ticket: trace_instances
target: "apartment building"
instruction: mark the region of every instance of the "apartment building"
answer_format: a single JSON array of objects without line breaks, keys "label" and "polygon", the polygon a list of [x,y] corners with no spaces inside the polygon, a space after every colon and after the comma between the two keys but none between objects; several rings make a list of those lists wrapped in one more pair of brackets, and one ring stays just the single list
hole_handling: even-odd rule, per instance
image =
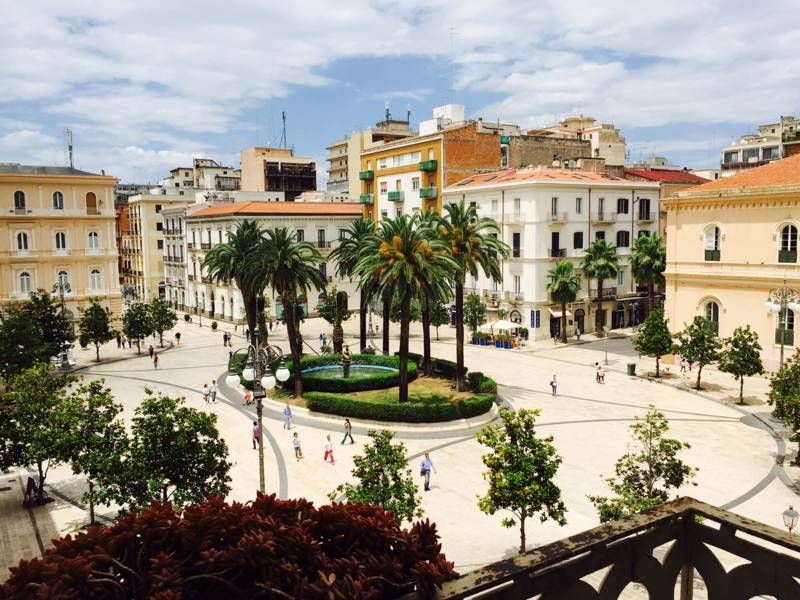
[{"label": "apartment building", "polygon": [[800,271],[797,260],[798,232],[800,228],[800,155],[796,155],[679,192],[677,196],[664,201],[667,218],[667,268],[665,272],[666,298],[665,311],[673,330],[679,329],[699,314],[712,322],[722,337],[730,336],[737,327],[749,325],[757,332],[763,349],[762,357],[768,370],[776,370],[779,365],[782,340],[786,357],[792,356],[800,343],[800,339],[794,333],[798,315],[791,306],[776,313],[764,307],[768,299],[775,300],[772,289],[794,289],[800,303]]},{"label": "apartment building", "polygon": [[474,175],[446,188],[442,202],[474,204],[481,216],[493,218],[498,222],[503,240],[510,246],[510,256],[502,265],[503,282],[497,283],[482,277],[467,279],[465,293],[480,293],[491,311],[505,310],[509,319],[529,326],[535,338],[560,336],[561,307],[552,303],[547,292],[548,273],[559,260],[570,260],[578,268],[587,247],[596,239],[604,239],[616,247],[621,260],[619,273],[615,279],[603,282],[604,305],[602,313],[595,302],[597,281],[584,279],[578,299],[568,307],[568,336],[577,331],[591,332],[605,325],[613,329],[630,326],[641,321],[646,301],[646,290],[637,288],[631,274],[629,258],[634,238],[659,230],[659,183],[628,180],[598,173],[541,168],[513,169]]},{"label": "apartment building", "polygon": [[57,296],[64,291],[64,305],[68,315],[74,320],[90,298],[97,298],[119,318],[121,310],[115,231],[114,189],[117,179],[68,167],[34,166],[0,162],[0,287],[0,305],[27,298],[31,291],[43,289]]},{"label": "apartment building", "polygon": [[236,168],[222,165],[215,160],[204,158],[193,158],[193,167],[177,167],[171,170],[169,176],[158,183],[166,195],[188,195],[195,190],[207,190],[225,192],[231,192],[241,189],[241,170]]},{"label": "apartment building", "polygon": [[316,166],[313,159],[294,155],[294,150],[287,148],[253,147],[241,151],[241,190],[252,192],[283,192],[286,201],[291,201],[304,191],[316,191]]},{"label": "apartment building", "polygon": [[785,157],[800,153],[800,120],[793,116],[781,116],[778,122],[758,126],[757,133],[743,135],[734,143],[722,149],[720,165],[723,177],[734,175],[745,169],[755,168]]},{"label": "apartment building", "polygon": [[612,124],[606,123],[600,123],[593,117],[580,115],[578,116],[571,116],[561,120],[558,125],[538,130],[542,133],[548,133],[556,137],[577,139],[590,142],[590,157],[603,159],[610,173],[614,175],[621,175],[621,168],[625,165],[626,155],[626,140],[621,135],[619,129]]}]

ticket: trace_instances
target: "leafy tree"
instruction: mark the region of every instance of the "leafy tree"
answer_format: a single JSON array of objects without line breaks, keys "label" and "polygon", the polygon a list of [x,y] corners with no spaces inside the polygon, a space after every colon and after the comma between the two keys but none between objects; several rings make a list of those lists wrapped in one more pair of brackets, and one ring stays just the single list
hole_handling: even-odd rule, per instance
[{"label": "leafy tree", "polygon": [[112,313],[109,309],[102,306],[97,298],[92,298],[88,307],[82,312],[79,324],[80,338],[80,345],[85,346],[91,343],[95,345],[96,353],[96,360],[100,362],[99,350],[100,346],[114,338],[115,334],[111,326],[111,317]]},{"label": "leafy tree", "polygon": [[45,347],[48,356],[54,356],[69,348],[75,338],[72,324],[58,304],[54,303],[53,297],[45,291],[41,289],[30,294],[29,300],[22,304],[22,311],[30,315],[42,333],[41,342]]},{"label": "leafy tree", "polygon": [[163,348],[163,333],[172,329],[178,321],[177,315],[168,302],[160,298],[154,298],[148,306],[152,323],[152,327],[154,332],[158,333],[159,337],[159,345]]},{"label": "leafy tree", "polygon": [[598,306],[596,316],[596,329],[598,334],[602,333],[605,322],[605,313],[603,309],[603,280],[616,276],[618,271],[618,257],[616,253],[616,248],[603,239],[597,239],[589,246],[582,260],[581,267],[584,274],[589,280],[593,279],[597,280],[597,300]]},{"label": "leafy tree", "polygon": [[469,326],[471,331],[475,333],[481,325],[486,322],[486,307],[477,293],[470,293],[467,297],[463,309],[463,314],[464,322]]},{"label": "leafy tree", "polygon": [[660,377],[660,357],[673,351],[673,343],[671,334],[668,328],[667,320],[664,315],[663,309],[659,307],[654,309],[648,314],[637,335],[635,335],[632,341],[633,346],[636,351],[643,355],[655,357],[656,361],[656,377]]},{"label": "leafy tree", "polygon": [[6,310],[5,314],[0,311],[0,375],[7,380],[39,363],[47,363],[52,355],[50,347],[42,342],[42,333],[38,326],[28,313],[21,310],[19,305],[10,305]]},{"label": "leafy tree", "polygon": [[114,401],[110,388],[105,387],[103,380],[95,380],[80,386],[65,402],[65,412],[70,426],[64,432],[67,457],[75,474],[85,474],[89,489],[83,496],[83,500],[89,504],[90,523],[95,524],[95,504],[104,500],[104,484],[109,474],[119,470],[121,466],[121,460],[127,445],[127,437],[125,427],[118,418],[123,406]]},{"label": "leafy tree", "polygon": [[567,304],[574,302],[580,289],[581,281],[580,275],[575,272],[573,263],[566,261],[560,261],[547,273],[550,281],[547,285],[547,290],[552,300],[560,304],[561,308],[561,322],[560,327],[562,344],[567,342]]},{"label": "leafy tree", "polygon": [[695,316],[692,322],[682,331],[677,334],[678,344],[677,353],[688,361],[697,365],[697,377],[695,389],[700,390],[701,374],[703,367],[718,360],[721,343],[715,329],[710,321],[701,316]]},{"label": "leafy tree", "polygon": [[7,391],[0,400],[0,470],[16,465],[25,467],[36,466],[39,476],[37,499],[40,504],[44,502],[44,484],[50,467],[66,460],[66,452],[63,433],[71,428],[65,406],[65,391],[75,380],[74,376],[58,374],[45,364],[38,364],[11,378]]},{"label": "leafy tree", "polygon": [[348,320],[352,315],[351,311],[347,309],[347,297],[346,292],[338,292],[336,287],[333,287],[326,299],[317,306],[317,310],[320,316],[329,323],[333,325],[333,333],[332,337],[333,347],[333,353],[342,354],[344,335],[342,325],[342,321]]},{"label": "leafy tree", "polygon": [[724,339],[722,343],[722,350],[719,355],[719,370],[733,375],[735,379],[739,380],[740,386],[739,403],[744,405],[743,392],[744,377],[762,374],[764,370],[760,353],[762,349],[759,342],[758,335],[748,324],[745,328],[739,327],[734,330],[732,337]]},{"label": "leafy tree", "polygon": [[451,255],[458,265],[452,277],[455,288],[456,322],[456,385],[459,392],[467,388],[464,379],[464,324],[466,320],[464,301],[464,287],[467,273],[476,278],[481,270],[487,278],[498,282],[502,281],[502,271],[500,261],[508,256],[509,248],[500,238],[500,229],[493,219],[479,217],[475,205],[465,205],[463,201],[458,204],[452,203],[445,206],[445,214],[438,228],[438,234],[449,244]]},{"label": "leafy tree", "polygon": [[655,309],[655,286],[664,282],[663,273],[666,267],[666,251],[663,239],[658,233],[638,237],[634,242],[630,260],[632,274],[636,282],[648,287],[649,311]]},{"label": "leafy tree", "polygon": [[128,308],[123,316],[123,331],[128,338],[135,339],[137,344],[137,354],[141,354],[141,340],[154,333],[154,326],[151,313],[147,304],[139,302],[134,302]]},{"label": "leafy tree", "polygon": [[669,423],[662,413],[651,407],[643,419],[636,417],[634,424],[630,426],[634,446],[616,462],[614,477],[607,478],[606,482],[616,496],[610,498],[602,496],[588,496],[597,509],[601,522],[616,520],[635,513],[652,508],[669,500],[670,490],[675,490],[689,482],[697,471],[678,458],[678,454],[684,449],[690,448],[689,444],[681,441],[664,437],[669,430]]},{"label": "leafy tree", "polygon": [[[774,416],[779,419],[793,431],[792,441],[800,442],[800,404],[800,352],[783,364],[779,371],[770,378],[770,390],[768,396],[769,405],[775,405]],[[798,451],[794,464],[800,464],[800,446],[798,446]]]},{"label": "leafy tree", "polygon": [[216,415],[185,407],[185,398],[173,398],[146,388],[147,396],[135,411],[129,445],[118,470],[107,474],[104,497],[135,511],[147,506],[153,501],[171,502],[178,507],[191,502],[200,502],[212,496],[225,496],[230,490],[228,473],[232,463],[227,462],[228,446],[220,437],[216,424]]},{"label": "leafy tree", "polygon": [[368,435],[372,441],[364,446],[364,453],[353,457],[354,467],[351,472],[359,483],[342,483],[327,496],[332,501],[343,494],[349,502],[367,503],[389,510],[401,521],[410,521],[415,517],[420,518],[423,514],[418,487],[414,482],[408,463],[405,446],[402,442],[393,444],[394,432],[384,431],[369,431]]},{"label": "leafy tree", "polygon": [[520,537],[520,555],[526,551],[526,519],[538,516],[541,522],[553,520],[562,526],[566,524],[565,514],[566,508],[561,497],[561,490],[553,481],[562,460],[552,443],[553,437],[540,438],[536,436],[535,422],[540,410],[521,409],[515,412],[502,408],[500,414],[502,424],[488,425],[476,434],[478,442],[490,449],[490,453],[483,455],[482,460],[487,469],[482,475],[489,485],[486,495],[478,497],[478,507],[485,513],[492,515],[501,510],[509,511],[514,517],[502,519],[502,527],[512,527],[519,523]]},{"label": "leafy tree", "polygon": [[[390,315],[391,322],[400,324],[402,318],[401,311],[402,307],[399,293],[395,293],[393,299]],[[421,313],[420,300],[412,299],[409,310],[409,316],[410,322],[419,322],[421,319]]]},{"label": "leafy tree", "polygon": [[431,324],[436,330],[436,340],[439,341],[439,327],[450,323],[450,312],[446,304],[442,302],[436,302],[432,304],[431,311]]}]

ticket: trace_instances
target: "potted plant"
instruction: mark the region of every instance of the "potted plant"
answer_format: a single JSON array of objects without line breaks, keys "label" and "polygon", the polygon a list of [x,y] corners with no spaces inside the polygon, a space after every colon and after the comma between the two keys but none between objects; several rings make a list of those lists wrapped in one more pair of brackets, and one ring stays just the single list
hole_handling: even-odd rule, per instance
[{"label": "potted plant", "polygon": [[495,336],[495,347],[498,348],[502,348],[503,346],[503,339],[502,341],[503,336],[502,335],[499,335]]},{"label": "potted plant", "polygon": [[529,331],[527,327],[520,327],[519,329],[519,333],[521,337],[527,341],[529,335]]},{"label": "potted plant", "polygon": [[187,324],[188,323],[191,321],[191,316],[188,314],[184,314],[184,320]]},{"label": "potted plant", "polygon": [[503,347],[506,349],[510,349],[512,348],[512,344],[511,337],[508,335],[504,335],[503,338]]},{"label": "potted plant", "polygon": [[211,329],[215,331],[217,329],[218,325],[216,321],[212,321],[211,325]]},{"label": "potted plant", "polygon": [[471,343],[475,345],[479,344],[480,334],[479,332],[473,332],[472,335],[472,339]]}]

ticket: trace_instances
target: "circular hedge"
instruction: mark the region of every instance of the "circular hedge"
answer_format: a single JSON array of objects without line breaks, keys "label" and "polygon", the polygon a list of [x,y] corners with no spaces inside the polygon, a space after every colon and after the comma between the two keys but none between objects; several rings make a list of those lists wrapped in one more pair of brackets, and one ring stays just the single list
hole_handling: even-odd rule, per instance
[{"label": "circular hedge", "polygon": [[[301,373],[304,391],[312,391],[342,393],[389,388],[398,386],[400,381],[399,368],[400,364],[399,357],[373,354],[353,354],[351,358],[351,367],[366,365],[392,368],[392,371],[376,369],[374,373],[367,375],[360,374],[345,378],[335,378],[325,377],[321,373],[309,372]],[[318,367],[341,365],[341,355],[335,354],[316,356],[305,356],[301,358],[301,371]],[[417,364],[412,360],[408,360],[408,382],[415,380],[418,374]],[[290,377],[284,384],[285,389],[294,389],[294,378]],[[290,360],[287,365],[291,373],[293,368]]]}]

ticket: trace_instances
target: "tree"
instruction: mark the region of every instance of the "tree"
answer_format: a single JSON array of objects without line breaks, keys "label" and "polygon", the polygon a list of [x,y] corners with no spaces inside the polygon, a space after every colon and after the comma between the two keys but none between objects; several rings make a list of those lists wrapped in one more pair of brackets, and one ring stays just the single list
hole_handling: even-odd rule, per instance
[{"label": "tree", "polygon": [[201,267],[205,269],[212,281],[219,283],[234,281],[241,293],[249,332],[255,332],[258,325],[257,312],[258,298],[268,284],[264,273],[252,269],[252,265],[264,236],[264,232],[256,222],[251,220],[243,220],[228,237],[226,242],[216,245],[206,254]]},{"label": "tree", "polygon": [[0,310],[0,372],[5,381],[40,363],[47,363],[52,355],[50,347],[41,341],[42,333],[38,326],[28,313],[21,310],[19,305],[11,304],[4,313]]},{"label": "tree", "polygon": [[[774,416],[779,419],[793,431],[792,441],[800,442],[800,403],[800,353],[798,353],[783,364],[777,373],[770,378],[770,390],[768,396],[769,405],[775,405]],[[795,464],[800,464],[800,444],[795,460]]]},{"label": "tree", "polygon": [[464,321],[470,328],[473,334],[477,331],[480,326],[486,322],[486,307],[477,293],[470,293],[467,297],[463,309],[463,317]]},{"label": "tree", "polygon": [[22,311],[30,315],[42,333],[41,342],[45,347],[47,356],[55,356],[69,348],[75,339],[72,324],[61,307],[53,302],[53,297],[45,291],[41,289],[30,294],[29,300],[22,304]]},{"label": "tree", "polygon": [[74,474],[84,474],[87,480],[88,490],[83,496],[83,500],[89,504],[90,523],[95,524],[94,506],[105,499],[104,484],[109,474],[119,470],[121,466],[121,460],[127,445],[127,437],[125,427],[118,418],[123,406],[114,401],[110,388],[105,387],[103,380],[95,380],[81,386],[66,400],[65,411],[71,426],[64,431],[67,456]]},{"label": "tree", "polygon": [[315,248],[307,241],[298,241],[295,233],[284,227],[267,230],[256,251],[250,269],[255,276],[271,283],[275,290],[281,297],[292,359],[294,373],[295,395],[302,398],[303,388],[301,374],[302,339],[300,333],[297,303],[300,296],[307,295],[311,289],[320,290],[325,289],[326,281],[318,266],[326,261]]},{"label": "tree", "polygon": [[631,270],[635,281],[641,285],[646,285],[648,289],[649,311],[655,309],[655,286],[664,282],[663,273],[666,267],[666,251],[662,237],[657,232],[652,234],[639,236],[634,242],[630,258]]},{"label": "tree", "polygon": [[111,318],[112,314],[110,310],[102,306],[97,298],[91,298],[89,306],[82,312],[79,324],[80,338],[80,342],[83,347],[91,343],[95,345],[96,353],[96,360],[100,362],[99,350],[100,346],[114,338],[115,334],[111,326]]},{"label": "tree", "polygon": [[695,389],[700,390],[701,374],[703,367],[718,360],[721,343],[712,322],[701,316],[695,316],[691,324],[685,327],[685,329],[677,334],[678,344],[677,353],[689,362],[697,365],[697,377]]},{"label": "tree", "polygon": [[582,260],[581,266],[583,273],[589,280],[593,279],[597,280],[597,300],[598,306],[596,316],[596,333],[601,334],[605,325],[605,313],[603,309],[603,280],[616,276],[618,269],[618,258],[615,247],[611,245],[603,239],[596,239],[588,248]]},{"label": "tree", "polygon": [[154,298],[148,306],[152,323],[153,331],[159,334],[159,345],[163,348],[163,333],[172,329],[178,321],[177,315],[168,302],[160,298]]},{"label": "tree", "polygon": [[342,483],[327,496],[332,501],[343,494],[349,502],[367,503],[389,510],[401,521],[410,521],[423,515],[418,487],[414,482],[408,463],[405,446],[402,442],[393,444],[394,432],[384,430],[367,432],[372,441],[364,446],[364,453],[353,457],[354,467],[351,473],[359,483]]},{"label": "tree", "polygon": [[656,377],[660,377],[660,357],[673,351],[673,343],[671,334],[668,328],[667,320],[665,319],[663,309],[659,307],[654,309],[648,314],[637,335],[634,336],[632,342],[634,349],[641,354],[649,356],[655,357],[656,361]]},{"label": "tree", "polygon": [[338,292],[336,287],[333,287],[328,296],[317,306],[317,310],[320,316],[329,323],[333,325],[333,331],[332,340],[334,353],[338,354],[342,354],[344,333],[343,334],[342,322],[349,319],[352,313],[347,308],[347,296],[345,292]]},{"label": "tree", "polygon": [[724,339],[722,343],[722,350],[719,355],[719,369],[734,376],[740,382],[739,404],[744,404],[743,391],[744,377],[762,374],[764,370],[760,353],[762,349],[759,342],[758,335],[748,324],[745,328],[739,327],[734,330],[732,337]]},{"label": "tree", "polygon": [[436,340],[439,341],[439,327],[450,323],[450,312],[446,304],[442,302],[432,303],[431,312],[431,324],[436,330]]},{"label": "tree", "polygon": [[230,490],[228,473],[232,463],[227,462],[228,446],[220,437],[216,425],[216,415],[185,407],[185,398],[175,398],[146,389],[147,396],[135,411],[129,444],[119,469],[107,475],[105,497],[133,511],[146,507],[154,500],[169,502],[178,507],[191,502],[200,502],[212,496],[225,496]]},{"label": "tree", "polygon": [[669,430],[669,424],[663,414],[651,406],[644,419],[636,417],[634,424],[630,426],[634,446],[615,463],[615,477],[606,478],[606,482],[616,496],[611,498],[600,496],[588,496],[597,509],[601,522],[616,520],[652,508],[669,500],[670,490],[675,490],[689,482],[697,471],[678,458],[678,454],[684,449],[690,448],[689,444],[681,441],[664,437]]},{"label": "tree", "polygon": [[467,274],[477,278],[480,270],[488,278],[496,282],[502,281],[501,259],[508,257],[509,247],[499,238],[500,230],[495,220],[478,216],[475,205],[465,205],[462,200],[459,204],[451,203],[445,206],[446,213],[440,223],[438,230],[439,235],[449,244],[451,255],[458,265],[452,276],[455,289],[456,321],[456,387],[459,392],[465,389],[464,375],[466,371],[464,367],[464,287]]},{"label": "tree", "polygon": [[65,434],[71,427],[65,408],[65,391],[75,380],[74,376],[57,374],[47,364],[38,364],[13,377],[9,384],[9,390],[0,398],[0,470],[16,465],[26,467],[35,466],[39,476],[37,495],[38,504],[44,503],[44,484],[50,467],[67,460],[64,441]]},{"label": "tree", "polygon": [[561,490],[553,481],[562,460],[552,443],[553,437],[540,438],[536,436],[535,422],[540,410],[519,409],[516,413],[505,408],[500,411],[502,423],[497,425],[488,425],[476,434],[479,443],[489,448],[490,452],[482,456],[482,460],[487,469],[482,475],[489,485],[486,495],[478,497],[478,507],[485,513],[492,515],[501,510],[509,511],[514,517],[502,519],[502,527],[512,527],[519,522],[520,538],[519,554],[523,554],[526,549],[526,519],[538,516],[541,522],[552,520],[563,526],[566,522],[565,516],[566,508],[561,497]]},{"label": "tree", "polygon": [[547,290],[552,300],[560,304],[561,308],[561,321],[560,325],[561,339],[562,343],[567,343],[567,320],[566,316],[567,308],[567,304],[574,302],[580,289],[581,281],[580,275],[575,272],[573,263],[566,261],[560,261],[547,273],[550,281],[547,285]]},{"label": "tree", "polygon": [[128,338],[136,340],[137,346],[137,354],[141,354],[141,340],[152,334],[154,331],[152,316],[147,304],[139,302],[134,302],[128,307],[123,316],[123,331]]},{"label": "tree", "polygon": [[[395,293],[393,299],[390,315],[391,322],[400,324],[402,318],[402,305],[400,295],[399,293]],[[419,322],[421,319],[421,309],[420,302],[416,299],[412,299],[409,310],[409,316],[410,322]]]}]

